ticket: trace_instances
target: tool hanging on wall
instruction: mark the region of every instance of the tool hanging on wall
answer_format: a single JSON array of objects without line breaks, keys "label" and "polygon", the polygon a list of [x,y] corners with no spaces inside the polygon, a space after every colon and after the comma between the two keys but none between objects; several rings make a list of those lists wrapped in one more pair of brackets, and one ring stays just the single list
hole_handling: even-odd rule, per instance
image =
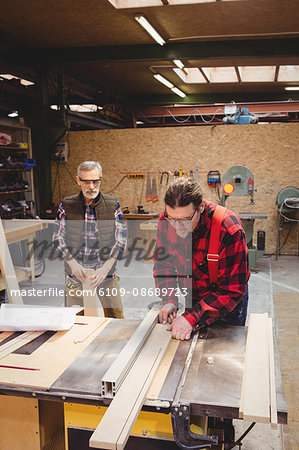
[{"label": "tool hanging on wall", "polygon": [[139,199],[139,205],[143,204],[142,203],[142,199],[144,192],[145,183],[146,179],[144,177],[142,184],[142,186]]},{"label": "tool hanging on wall", "polygon": [[152,181],[152,202],[155,203],[159,200],[157,190],[156,177],[154,177]]},{"label": "tool hanging on wall", "polygon": [[152,187],[150,175],[148,172],[147,176],[146,193],[146,202],[148,202],[152,201]]},{"label": "tool hanging on wall", "polygon": [[199,183],[199,169],[200,168],[196,167],[195,178],[196,183]]},{"label": "tool hanging on wall", "polygon": [[207,178],[207,182],[210,187],[215,188],[217,187],[217,185],[221,184],[220,172],[216,170],[212,170],[208,172]]},{"label": "tool hanging on wall", "polygon": [[164,177],[165,175],[166,181],[166,186],[167,186],[169,182],[169,178],[170,172],[162,172],[160,180],[160,184],[162,187]]}]

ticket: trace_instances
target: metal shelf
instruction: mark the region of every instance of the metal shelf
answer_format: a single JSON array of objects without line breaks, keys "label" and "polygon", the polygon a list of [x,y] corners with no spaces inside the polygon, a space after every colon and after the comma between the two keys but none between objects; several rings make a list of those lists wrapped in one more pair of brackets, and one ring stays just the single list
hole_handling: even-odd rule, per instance
[{"label": "metal shelf", "polygon": [[[17,147],[18,146],[13,147],[15,146],[0,146],[0,151],[3,150],[12,150],[16,151],[14,150],[21,151],[29,151],[29,148]],[[1,123],[0,126],[1,128]]]},{"label": "metal shelf", "polygon": [[23,192],[31,192],[31,189],[25,189],[23,190],[16,190],[4,191],[0,191],[0,194],[9,194]]},{"label": "metal shelf", "polygon": [[33,167],[31,168],[1,168],[0,171],[25,171],[32,170],[33,168]]}]

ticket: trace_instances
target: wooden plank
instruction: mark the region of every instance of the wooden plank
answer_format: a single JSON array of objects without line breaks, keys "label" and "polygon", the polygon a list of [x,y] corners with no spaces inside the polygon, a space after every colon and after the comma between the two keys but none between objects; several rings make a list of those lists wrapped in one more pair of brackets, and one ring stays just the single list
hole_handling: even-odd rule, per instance
[{"label": "wooden plank", "polygon": [[157,324],[149,336],[131,369],[123,382],[100,423],[92,435],[89,442],[90,447],[100,448],[105,449],[120,450],[124,448],[130,433],[138,414],[141,409],[145,399],[147,391],[163,356],[171,339],[171,335],[165,325]]},{"label": "wooden plank", "polygon": [[19,304],[23,304],[22,296],[19,294],[20,290],[18,282],[16,276],[9,249],[6,239],[1,219],[0,220],[0,267],[5,286],[10,303]]},{"label": "wooden plank", "polygon": [[30,398],[24,398],[9,396],[0,396],[0,446],[1,450],[40,450],[39,412],[38,404],[38,400]]},{"label": "wooden plank", "polygon": [[94,271],[93,269],[86,269],[87,275],[87,276],[82,282],[83,293],[83,297],[84,315],[91,316],[96,316],[96,317],[100,316],[100,308],[99,310],[100,302],[98,296],[94,287],[92,287],[92,278]]},{"label": "wooden plank", "polygon": [[263,422],[270,423],[269,398],[269,362],[268,339],[268,314],[250,314],[248,328],[246,347],[244,372],[241,399],[239,413],[240,417],[248,421]]},{"label": "wooden plank", "polygon": [[102,393],[103,397],[113,397],[119,388],[122,381],[135,360],[140,350],[157,322],[159,310],[151,309],[136,330],[119,355],[102,378]]},{"label": "wooden plank", "polygon": [[112,319],[105,318],[107,319],[103,319],[103,321],[95,328],[91,332],[89,328],[85,334],[81,334],[80,337],[76,338],[74,341],[75,344],[81,343],[83,342],[90,337],[90,335],[100,331],[100,329],[104,328],[110,321]]},{"label": "wooden plank", "polygon": [[14,219],[12,220],[6,220],[3,224],[3,226],[7,242],[9,244],[33,238],[36,232],[48,227],[48,224],[42,220],[38,220],[32,219],[33,220],[25,219]]},{"label": "wooden plank", "polygon": [[[18,282],[22,281],[31,277],[31,269],[29,268],[14,267],[16,276]],[[0,290],[4,290],[6,287],[5,280],[0,273]]]},{"label": "wooden plank", "polygon": [[273,329],[272,318],[268,318],[268,334],[269,356],[269,368],[270,390],[270,412],[271,428],[277,428],[278,424],[277,411],[276,386],[275,377],[275,369],[274,352],[273,333]]},{"label": "wooden plank", "polygon": [[[10,336],[15,332],[11,331],[4,331],[6,332],[1,332],[0,337],[0,343],[6,339],[6,338]],[[1,351],[1,347],[0,345],[0,349]]]},{"label": "wooden plank", "polygon": [[178,347],[181,341],[174,339],[170,343],[167,350],[164,355],[157,371],[146,395],[146,400],[155,400],[159,398],[159,394],[161,390],[167,375]]},{"label": "wooden plank", "polygon": [[[0,367],[0,384],[7,385],[14,385],[47,390],[91,342],[98,333],[98,326],[104,321],[103,328],[109,323],[111,319],[82,316],[76,316],[76,323],[87,323],[87,325],[74,324],[70,330],[56,332],[50,339],[29,355],[13,354],[8,355],[1,360],[2,365],[39,369],[35,371],[10,369]],[[74,341],[85,337],[89,333],[88,337],[75,345]]]},{"label": "wooden plank", "polygon": [[16,337],[10,341],[0,347],[0,359],[1,359],[8,355],[19,348],[35,339],[44,333],[45,331],[38,332],[36,331],[28,331]]},{"label": "wooden plank", "polygon": [[124,449],[129,438],[130,433],[135,423],[137,418],[146,398],[146,394],[158,368],[161,360],[163,356],[165,348],[160,350],[157,356],[151,369],[148,374],[147,378],[139,394],[122,430],[117,442],[117,450],[122,450]]}]

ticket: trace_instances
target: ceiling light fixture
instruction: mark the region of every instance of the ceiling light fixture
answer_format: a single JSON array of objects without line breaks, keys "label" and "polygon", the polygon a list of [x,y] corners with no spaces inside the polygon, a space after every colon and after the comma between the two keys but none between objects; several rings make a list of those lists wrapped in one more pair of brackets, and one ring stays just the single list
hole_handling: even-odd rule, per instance
[{"label": "ceiling light fixture", "polygon": [[171,89],[174,88],[174,85],[165,78],[159,74],[154,74],[154,78],[156,78],[156,79],[167,87]]},{"label": "ceiling light fixture", "polygon": [[152,26],[144,16],[140,14],[136,15],[135,16],[135,20],[147,31],[158,44],[163,45],[166,43],[165,41]]},{"label": "ceiling light fixture", "polygon": [[159,74],[154,74],[154,78],[161,82],[163,84],[170,89],[177,95],[183,98],[186,97],[186,94],[182,91],[176,87],[169,81],[165,78]]},{"label": "ceiling light fixture", "polygon": [[174,93],[183,98],[186,97],[186,94],[176,87],[175,87],[171,89]]},{"label": "ceiling light fixture", "polygon": [[21,78],[11,74],[0,74],[0,78],[3,79],[10,80],[14,79],[19,80],[22,85],[26,86],[30,86],[35,84],[35,83],[26,79]]},{"label": "ceiling light fixture", "polygon": [[14,112],[8,114],[8,117],[13,117],[11,118],[15,117],[18,117],[18,111],[14,111]]},{"label": "ceiling light fixture", "polygon": [[174,59],[173,62],[178,68],[183,69],[184,67],[184,65],[182,61],[177,59]]},{"label": "ceiling light fixture", "polygon": [[299,91],[299,86],[288,86],[290,87],[285,87],[285,90],[292,91]]}]

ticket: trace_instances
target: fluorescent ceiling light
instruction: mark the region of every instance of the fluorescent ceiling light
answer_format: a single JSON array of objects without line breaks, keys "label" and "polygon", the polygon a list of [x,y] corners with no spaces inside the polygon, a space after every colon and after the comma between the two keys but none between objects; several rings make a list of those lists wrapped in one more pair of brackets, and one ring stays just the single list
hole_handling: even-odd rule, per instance
[{"label": "fluorescent ceiling light", "polygon": [[20,83],[25,86],[27,86],[34,85],[35,83],[30,81],[16,76],[11,74],[0,74],[0,77],[4,79],[10,80],[15,79],[20,80]]},{"label": "fluorescent ceiling light", "polygon": [[[186,94],[176,87],[170,82],[162,76],[159,74],[154,74],[154,77],[163,84],[170,89],[176,94],[183,98],[186,97]],[[179,68],[178,70],[180,70]]]},{"label": "fluorescent ceiling light", "polygon": [[35,83],[25,79],[20,78],[20,81],[22,85],[26,86],[30,86],[35,84]]},{"label": "fluorescent ceiling light", "polygon": [[171,89],[174,88],[174,85],[162,76],[159,74],[154,74],[154,78],[156,78],[156,79],[167,87]]},{"label": "fluorescent ceiling light", "polygon": [[179,69],[183,69],[184,67],[184,65],[182,61],[177,59],[174,59],[173,62]]},{"label": "fluorescent ceiling light", "polygon": [[238,67],[242,83],[243,82],[274,82],[275,80],[275,66],[241,66],[239,67]]},{"label": "fluorescent ceiling light", "polygon": [[[97,112],[98,109],[103,109],[103,107],[98,107],[97,105],[93,104],[84,104],[80,105],[76,104],[72,104],[68,106],[70,110],[76,112]],[[54,110],[58,110],[58,105],[51,105],[50,108]]]},{"label": "fluorescent ceiling light", "polygon": [[85,104],[79,105],[71,104],[70,106],[69,104],[71,112],[72,111],[79,112],[96,112],[98,108],[97,105],[93,104]]},{"label": "fluorescent ceiling light", "polygon": [[13,112],[9,114],[8,113],[8,117],[18,117],[18,111],[15,111]]},{"label": "fluorescent ceiling light", "polygon": [[285,87],[285,90],[292,91],[299,91],[299,86],[288,86],[290,87]]},{"label": "fluorescent ceiling light", "polygon": [[279,72],[277,81],[280,82],[299,82],[299,66],[297,65],[291,66],[288,65],[284,66],[280,66],[279,68]]},{"label": "fluorescent ceiling light", "polygon": [[179,96],[183,98],[186,97],[186,94],[176,87],[171,88],[172,91]]},{"label": "fluorescent ceiling light", "polygon": [[163,45],[166,43],[164,40],[152,26],[148,21],[143,15],[135,15],[135,18],[138,23],[147,31],[158,44]]}]

